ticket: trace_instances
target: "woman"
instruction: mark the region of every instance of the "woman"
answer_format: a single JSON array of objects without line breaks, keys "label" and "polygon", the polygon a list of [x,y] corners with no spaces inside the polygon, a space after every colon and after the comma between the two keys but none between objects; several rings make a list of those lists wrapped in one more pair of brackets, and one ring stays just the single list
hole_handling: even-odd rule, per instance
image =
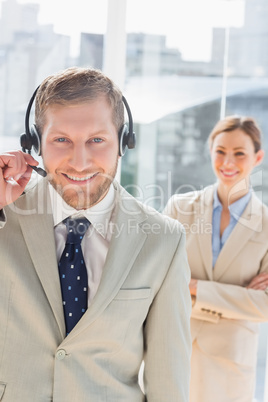
[{"label": "woman", "polygon": [[164,213],[178,220],[184,225],[187,236],[187,252],[192,275],[190,286],[193,304],[191,321],[192,341],[191,381],[190,402],[252,402],[254,393],[258,332],[258,322],[268,321],[268,208],[261,203],[250,186],[250,175],[254,167],[260,164],[264,155],[261,145],[261,133],[253,118],[229,116],[216,124],[209,137],[210,152],[213,170],[217,178],[217,183],[202,190],[181,195],[174,195],[169,201]]}]

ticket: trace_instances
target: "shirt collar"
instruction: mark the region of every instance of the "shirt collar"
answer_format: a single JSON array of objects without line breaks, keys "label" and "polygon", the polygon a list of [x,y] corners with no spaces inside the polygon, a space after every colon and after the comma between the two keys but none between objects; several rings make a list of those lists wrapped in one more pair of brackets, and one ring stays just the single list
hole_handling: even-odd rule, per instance
[{"label": "shirt collar", "polygon": [[100,233],[103,238],[106,238],[112,213],[114,208],[115,200],[115,190],[113,185],[110,185],[109,191],[103,199],[98,203],[92,207],[85,210],[77,210],[67,204],[50,183],[49,184],[49,191],[51,202],[53,215],[54,225],[55,226],[62,222],[65,219],[70,216],[75,217],[86,217],[90,221],[92,226]]},{"label": "shirt collar", "polygon": [[229,206],[230,214],[237,220],[238,220],[244,211],[251,197],[252,193],[250,190],[248,193],[233,203]]},{"label": "shirt collar", "polygon": [[[236,219],[237,219],[241,216],[249,201],[251,197],[252,193],[251,189],[248,193],[233,203],[228,206],[231,215]],[[221,208],[222,210],[222,205],[218,197],[217,191],[217,187],[215,187],[214,192],[213,211],[217,208]]]},{"label": "shirt collar", "polygon": [[214,190],[213,205],[213,210],[217,209],[218,208],[222,209],[222,205],[218,197],[217,191],[217,187],[215,186]]}]

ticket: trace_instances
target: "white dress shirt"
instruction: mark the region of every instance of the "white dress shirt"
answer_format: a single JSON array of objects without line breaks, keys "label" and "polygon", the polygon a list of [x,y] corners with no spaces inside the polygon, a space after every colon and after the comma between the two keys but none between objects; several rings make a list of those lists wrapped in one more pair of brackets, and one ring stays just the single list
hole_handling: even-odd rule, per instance
[{"label": "white dress shirt", "polygon": [[73,208],[66,203],[53,187],[49,183],[49,190],[52,207],[54,223],[54,228],[56,247],[57,261],[59,262],[62,253],[64,249],[67,236],[67,230],[66,226],[62,221],[69,216],[77,218],[80,217],[86,217],[91,223],[82,241],[81,245],[88,275],[88,284],[89,288],[88,295],[88,306],[96,294],[101,279],[103,268],[106,258],[112,234],[112,214],[114,209],[115,197],[115,190],[112,184],[107,194],[99,203],[88,209],[79,211]]}]

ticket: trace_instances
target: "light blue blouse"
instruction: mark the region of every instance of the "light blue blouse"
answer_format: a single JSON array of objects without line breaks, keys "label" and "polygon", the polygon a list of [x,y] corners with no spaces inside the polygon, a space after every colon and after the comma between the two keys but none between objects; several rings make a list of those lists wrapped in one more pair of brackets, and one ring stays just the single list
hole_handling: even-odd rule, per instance
[{"label": "light blue blouse", "polygon": [[251,190],[244,196],[235,202],[229,205],[230,216],[230,220],[229,224],[226,228],[220,237],[220,225],[222,209],[222,205],[218,197],[217,188],[215,188],[214,195],[213,209],[212,224],[212,241],[213,263],[213,267],[214,267],[219,254],[221,250],[228,238],[236,224],[238,220],[242,214],[251,198]]}]

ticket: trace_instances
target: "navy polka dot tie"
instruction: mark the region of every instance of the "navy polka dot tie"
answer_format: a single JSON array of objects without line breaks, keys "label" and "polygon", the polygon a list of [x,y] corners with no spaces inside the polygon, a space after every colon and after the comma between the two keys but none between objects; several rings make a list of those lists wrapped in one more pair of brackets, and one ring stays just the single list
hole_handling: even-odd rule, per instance
[{"label": "navy polka dot tie", "polygon": [[87,271],[82,252],[81,245],[81,241],[90,224],[90,222],[86,218],[76,219],[67,218],[64,222],[67,228],[67,236],[65,248],[59,262],[59,271],[61,286],[63,305],[66,328],[66,334],[67,336],[85,312],[87,308],[88,298],[88,280]]}]

